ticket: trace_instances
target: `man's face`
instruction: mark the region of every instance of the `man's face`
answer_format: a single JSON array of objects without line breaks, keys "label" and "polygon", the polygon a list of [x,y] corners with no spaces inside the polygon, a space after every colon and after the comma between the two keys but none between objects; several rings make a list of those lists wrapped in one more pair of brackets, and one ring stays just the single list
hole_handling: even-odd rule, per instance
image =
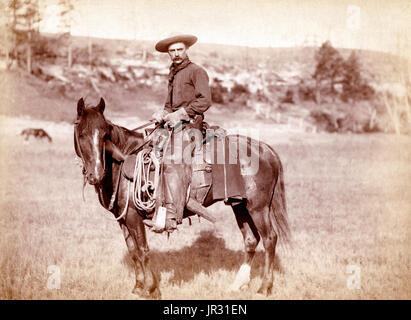
[{"label": "man's face", "polygon": [[168,53],[170,57],[170,58],[174,64],[181,64],[183,61],[187,56],[187,49],[184,43],[180,42],[172,44],[171,44],[168,49]]}]

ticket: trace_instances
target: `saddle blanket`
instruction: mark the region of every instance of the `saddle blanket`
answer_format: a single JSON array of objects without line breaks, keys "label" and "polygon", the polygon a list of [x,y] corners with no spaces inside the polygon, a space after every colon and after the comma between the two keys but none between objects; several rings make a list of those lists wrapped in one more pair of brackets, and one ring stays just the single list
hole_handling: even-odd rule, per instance
[{"label": "saddle blanket", "polygon": [[237,155],[232,153],[238,152],[236,146],[230,148],[230,142],[228,138],[224,137],[216,137],[209,139],[203,146],[203,150],[196,150],[194,157],[193,173],[192,180],[192,196],[205,206],[211,205],[213,203],[220,200],[226,200],[233,197],[238,198],[246,198],[244,181],[241,172],[241,167]]},{"label": "saddle blanket", "polygon": [[[212,169],[212,197],[213,201],[222,200],[232,197],[237,197],[246,198],[244,181],[241,172],[241,167],[238,159],[238,155],[232,154],[239,149],[230,147],[230,143],[227,137],[218,138],[217,136],[214,140],[214,147],[210,150],[213,150],[211,165]],[[204,161],[210,162],[210,157],[206,156]],[[207,152],[207,143],[206,145],[206,154]],[[237,161],[232,161],[233,158]]]}]

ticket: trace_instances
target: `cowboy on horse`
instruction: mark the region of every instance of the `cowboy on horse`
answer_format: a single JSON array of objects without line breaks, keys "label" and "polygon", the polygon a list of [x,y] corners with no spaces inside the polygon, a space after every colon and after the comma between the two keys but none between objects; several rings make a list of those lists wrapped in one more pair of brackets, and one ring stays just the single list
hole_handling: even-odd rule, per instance
[{"label": "cowboy on horse", "polygon": [[[194,101],[207,100],[208,95],[200,92],[189,81],[194,72],[188,74],[187,82],[181,86],[187,87],[187,98],[182,91],[175,95],[188,99],[173,110],[175,104],[174,90],[179,90],[173,84],[170,88],[169,101],[158,118],[159,122],[148,136],[135,131],[153,124],[152,121],[133,130],[116,125],[104,118],[105,102],[102,97],[95,107],[85,105],[82,97],[77,104],[77,117],[74,123],[74,150],[83,163],[83,191],[87,182],[95,188],[101,205],[113,214],[123,233],[130,254],[135,265],[136,280],[133,292],[143,297],[160,298],[159,279],[151,266],[145,224],[157,232],[174,230],[184,217],[196,214],[214,222],[206,208],[215,202],[223,200],[231,206],[239,228],[243,236],[245,252],[244,259],[231,288],[236,291],[250,282],[250,271],[256,248],[261,238],[265,251],[265,262],[263,278],[258,292],[269,295],[272,291],[276,240],[288,240],[290,231],[287,218],[283,168],[279,157],[272,147],[265,143],[244,135],[228,135],[223,137],[207,131],[205,140],[199,130],[194,130],[197,115],[202,120],[203,112]],[[167,149],[179,149],[178,142],[184,142],[190,148],[184,148],[184,162],[172,163],[178,153],[170,154]],[[160,139],[164,133],[166,144],[157,143],[153,133],[161,132]],[[172,84],[182,71],[189,71],[190,63],[172,75]],[[191,145],[193,132],[200,138],[201,144]],[[217,143],[217,152],[212,148],[205,156],[202,152]],[[161,125],[168,126],[175,125],[170,129],[161,129]],[[235,164],[230,160],[233,155],[238,157]],[[184,47],[181,51],[185,52],[186,44],[183,38]],[[230,161],[226,162],[227,154]],[[194,100],[189,100],[191,94]]]},{"label": "cowboy on horse", "polygon": [[[209,85],[209,78],[207,72],[200,66],[190,61],[187,52],[190,47],[197,42],[197,37],[190,35],[177,35],[161,40],[155,45],[155,49],[160,52],[168,54],[172,62],[170,69],[168,81],[168,94],[165,103],[164,108],[154,113],[151,117],[158,123],[164,123],[164,128],[175,129],[171,134],[175,139],[177,136],[177,128],[181,125],[179,138],[184,140],[184,134],[189,129],[196,129],[203,133],[204,115],[211,105],[211,93]],[[181,189],[176,181],[179,179],[177,171],[172,165],[168,165],[166,169],[162,171],[161,176],[163,180],[163,190],[162,203],[156,207],[155,217],[160,209],[165,209],[166,215],[164,229],[158,230],[152,229],[158,232],[166,231],[171,232],[177,228],[177,225],[182,223],[183,215],[183,208],[176,208],[175,200],[180,197]],[[197,212],[206,210],[201,203],[194,203],[191,200],[191,205],[194,206]],[[150,220],[146,219],[145,224],[152,228],[155,224],[154,219]]]}]

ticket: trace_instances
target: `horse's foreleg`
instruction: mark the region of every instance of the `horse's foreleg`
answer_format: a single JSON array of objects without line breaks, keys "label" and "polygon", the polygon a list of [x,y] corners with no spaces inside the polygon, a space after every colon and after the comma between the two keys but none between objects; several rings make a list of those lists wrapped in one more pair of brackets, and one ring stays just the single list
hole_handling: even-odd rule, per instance
[{"label": "horse's foreleg", "polygon": [[260,237],[248,211],[245,204],[240,204],[232,207],[236,217],[237,223],[242,233],[244,241],[245,249],[245,256],[244,261],[239,270],[233,283],[230,288],[230,289],[234,291],[238,291],[242,287],[249,284],[250,279],[250,275],[251,265],[255,254],[255,250],[259,242]]},{"label": "horse's foreleg", "polygon": [[273,229],[270,222],[269,213],[269,207],[265,207],[264,209],[250,211],[251,215],[260,235],[261,235],[265,251],[265,261],[263,278],[262,283],[258,291],[261,294],[270,295],[272,290],[274,277],[274,267],[275,249],[277,241],[277,235]]},{"label": "horse's foreleg", "polygon": [[126,225],[122,224],[121,223],[121,228],[124,236],[129,253],[134,263],[135,271],[136,282],[135,286],[133,290],[133,294],[134,293],[142,295],[137,291],[142,291],[144,288],[144,274],[142,271],[142,267],[136,251],[137,246]]},{"label": "horse's foreleg", "polygon": [[136,284],[132,292],[141,296],[156,299],[162,298],[160,293],[158,280],[151,268],[149,256],[149,249],[147,243],[144,225],[141,218],[136,211],[130,208],[126,220],[126,224],[121,228],[127,230],[122,232],[129,235],[126,241],[130,253],[135,264],[136,276]]}]

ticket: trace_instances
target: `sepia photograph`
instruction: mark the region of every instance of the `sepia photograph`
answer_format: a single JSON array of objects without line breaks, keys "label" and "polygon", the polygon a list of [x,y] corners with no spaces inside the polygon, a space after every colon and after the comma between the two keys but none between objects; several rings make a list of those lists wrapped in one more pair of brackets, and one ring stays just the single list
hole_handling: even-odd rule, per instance
[{"label": "sepia photograph", "polygon": [[[411,300],[411,2],[404,0],[304,0],[0,0],[0,300],[145,300],[168,301],[157,313],[166,317],[250,316],[248,301],[307,300]],[[205,305],[194,305],[193,300],[214,301]]]}]

